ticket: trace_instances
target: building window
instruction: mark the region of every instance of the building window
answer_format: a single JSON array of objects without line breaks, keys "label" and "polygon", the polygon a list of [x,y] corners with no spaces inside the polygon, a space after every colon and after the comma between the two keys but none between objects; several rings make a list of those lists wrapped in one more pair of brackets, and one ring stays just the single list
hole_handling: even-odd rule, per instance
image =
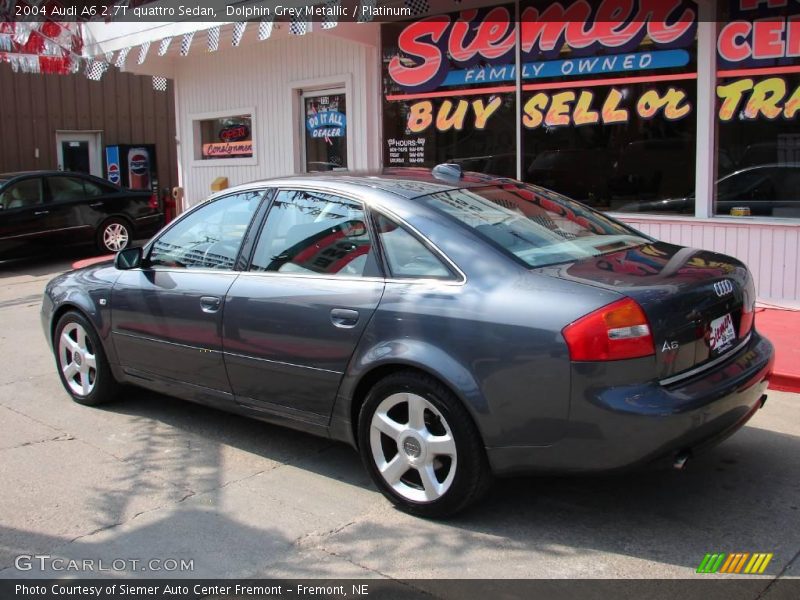
[{"label": "building window", "polygon": [[302,95],[304,126],[304,156],[306,172],[344,170],[348,169],[347,150],[347,116],[346,95],[343,89],[321,92],[307,93]]},{"label": "building window", "polygon": [[198,142],[196,146],[195,158],[201,160],[253,158],[254,154],[253,149],[253,119],[252,114],[236,114],[233,115],[199,119],[194,121],[195,138]]},{"label": "building window", "polygon": [[516,178],[559,192],[600,209],[630,212],[694,212],[688,207],[695,183],[697,6],[689,0],[666,0],[650,5],[646,3],[586,2],[582,0],[520,0],[520,47],[517,63],[515,5],[509,4],[443,15],[433,20],[386,24],[382,28],[384,111],[384,165],[430,167],[442,162],[454,162],[469,170]]},{"label": "building window", "polygon": [[719,27],[717,49],[717,165],[714,213],[721,216],[800,217],[800,123],[797,118],[800,104],[800,65],[794,32],[800,15],[800,9],[791,3],[781,8],[769,8],[780,3],[748,3],[726,0],[719,3]]},{"label": "building window", "polygon": [[[468,170],[515,178],[517,171],[517,111],[515,89],[514,4],[507,5],[434,17],[444,32],[435,45],[428,42],[431,20],[383,24],[382,31],[384,108],[383,113],[383,152],[385,167],[431,167],[443,162],[456,163]],[[458,50],[454,42],[460,38],[455,28],[459,19],[468,19],[473,41]],[[496,49],[481,45],[479,38],[485,38],[488,32],[497,45]]]}]

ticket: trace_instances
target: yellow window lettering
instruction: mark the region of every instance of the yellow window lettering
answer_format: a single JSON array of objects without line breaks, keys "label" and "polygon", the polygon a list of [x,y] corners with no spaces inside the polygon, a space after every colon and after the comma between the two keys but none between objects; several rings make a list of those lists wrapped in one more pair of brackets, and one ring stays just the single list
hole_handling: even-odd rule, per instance
[{"label": "yellow window lettering", "polygon": [[407,126],[410,131],[414,133],[418,133],[423,131],[431,125],[433,118],[433,104],[429,101],[423,101],[411,105],[408,120]]},{"label": "yellow window lettering", "polygon": [[484,129],[489,118],[500,106],[502,102],[501,98],[498,96],[494,96],[485,107],[482,99],[473,101],[472,106],[475,113],[475,129]]},{"label": "yellow window lettering", "polygon": [[454,127],[457,130],[462,130],[466,113],[469,103],[465,100],[459,100],[456,109],[451,113],[454,104],[449,100],[445,100],[439,109],[436,121],[436,128],[440,131],[446,131]]},{"label": "yellow window lettering", "polygon": [[771,78],[759,82],[753,88],[750,98],[747,103],[744,112],[746,117],[750,119],[755,119],[761,114],[770,119],[774,119],[781,114],[782,109],[779,104],[786,94],[786,85],[783,79],[777,78]]},{"label": "yellow window lettering", "polygon": [[722,121],[730,121],[736,114],[745,92],[752,89],[753,83],[752,79],[743,79],[727,84],[717,86],[717,95],[722,101],[719,111],[719,119]]},{"label": "yellow window lettering", "polygon": [[590,91],[582,91],[579,97],[574,110],[573,119],[575,125],[596,124],[599,120],[599,113],[591,108],[594,98],[594,94]]},{"label": "yellow window lettering", "polygon": [[619,108],[620,101],[622,100],[622,92],[614,88],[609,93],[603,105],[602,110],[603,123],[607,124],[612,123],[626,122],[628,119],[628,113],[627,109]]},{"label": "yellow window lettering", "polygon": [[548,103],[548,98],[546,94],[542,93],[537,93],[526,102],[523,108],[523,124],[526,128],[533,129],[539,127],[543,120],[543,111]]},{"label": "yellow window lettering", "polygon": [[786,102],[784,108],[784,118],[789,119],[793,119],[800,108],[800,85],[794,91],[792,95]]},{"label": "yellow window lettering", "polygon": [[570,104],[575,98],[575,93],[571,91],[564,91],[556,94],[552,97],[550,107],[545,118],[546,125],[551,126],[564,126],[570,124]]}]

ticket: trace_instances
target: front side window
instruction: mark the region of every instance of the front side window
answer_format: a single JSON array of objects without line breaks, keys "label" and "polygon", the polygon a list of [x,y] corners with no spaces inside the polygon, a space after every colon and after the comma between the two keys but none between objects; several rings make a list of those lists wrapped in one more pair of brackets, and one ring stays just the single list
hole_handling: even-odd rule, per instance
[{"label": "front side window", "polygon": [[262,191],[248,191],[217,199],[193,211],[167,231],[154,242],[149,257],[149,265],[192,269],[196,268],[229,270],[233,269],[243,238],[263,195]]},{"label": "front side window", "polygon": [[376,217],[377,231],[389,269],[391,277],[396,278],[446,279],[452,277],[451,273],[441,260],[420,241],[409,232],[382,214]]},{"label": "front side window", "polygon": [[33,179],[27,179],[11,185],[3,191],[0,197],[0,205],[5,210],[34,207],[43,203],[42,186],[42,180],[38,178]]},{"label": "front side window", "polygon": [[52,177],[48,179],[48,183],[50,190],[50,195],[53,202],[73,202],[82,200],[86,197],[83,180],[78,178],[58,176],[60,177]]},{"label": "front side window", "polygon": [[373,262],[371,244],[363,207],[357,202],[337,196],[319,192],[282,190],[277,195],[260,236],[250,270],[288,273],[354,276],[365,276]]},{"label": "front side window", "polygon": [[421,197],[428,205],[456,220],[476,233],[490,243],[529,267],[538,267],[588,258],[645,244],[650,241],[637,232],[581,204],[549,191],[531,186],[509,184],[501,187],[487,187],[446,191]]}]

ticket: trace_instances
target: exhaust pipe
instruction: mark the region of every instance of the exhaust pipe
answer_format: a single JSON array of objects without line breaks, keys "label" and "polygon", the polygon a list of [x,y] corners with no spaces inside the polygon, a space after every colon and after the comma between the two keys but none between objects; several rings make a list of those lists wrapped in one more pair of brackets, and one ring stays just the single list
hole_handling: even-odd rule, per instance
[{"label": "exhaust pipe", "polygon": [[687,450],[681,452],[677,454],[673,462],[672,467],[677,470],[683,470],[691,456],[691,452]]},{"label": "exhaust pipe", "polygon": [[761,407],[762,409],[766,402],[768,397],[767,394],[763,394],[760,398],[760,409]]}]

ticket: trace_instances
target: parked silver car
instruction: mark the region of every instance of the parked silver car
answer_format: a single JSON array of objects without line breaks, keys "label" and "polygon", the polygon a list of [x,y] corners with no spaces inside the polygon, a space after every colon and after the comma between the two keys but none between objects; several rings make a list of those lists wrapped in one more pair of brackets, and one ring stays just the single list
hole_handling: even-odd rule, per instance
[{"label": "parked silver car", "polygon": [[762,404],[773,357],[772,345],[753,328],[755,293],[752,276],[742,263],[728,256],[661,243],[561,195],[516,181],[469,174],[453,164],[430,172],[418,170],[359,176],[322,174],[257,182],[221,192],[175,220],[144,247],[123,250],[115,261],[64,274],[47,284],[41,318],[65,390],[79,403],[94,405],[117,398],[122,383],[136,385],[354,444],[380,491],[406,511],[429,517],[453,514],[480,498],[494,475],[536,471],[591,472],[623,468],[665,459],[681,467],[692,452],[737,430]]}]

